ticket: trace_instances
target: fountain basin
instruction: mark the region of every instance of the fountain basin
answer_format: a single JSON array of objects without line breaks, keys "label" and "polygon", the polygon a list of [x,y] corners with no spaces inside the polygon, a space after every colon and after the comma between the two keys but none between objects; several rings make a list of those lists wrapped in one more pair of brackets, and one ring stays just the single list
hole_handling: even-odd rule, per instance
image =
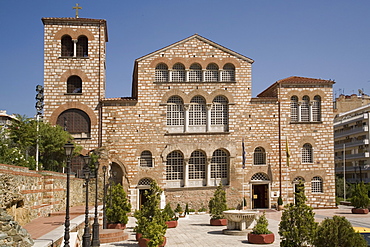
[{"label": "fountain basin", "polygon": [[244,235],[252,231],[252,223],[254,222],[259,211],[253,210],[228,210],[223,212],[225,218],[228,220],[227,229],[224,229],[223,232],[224,234],[233,235]]}]

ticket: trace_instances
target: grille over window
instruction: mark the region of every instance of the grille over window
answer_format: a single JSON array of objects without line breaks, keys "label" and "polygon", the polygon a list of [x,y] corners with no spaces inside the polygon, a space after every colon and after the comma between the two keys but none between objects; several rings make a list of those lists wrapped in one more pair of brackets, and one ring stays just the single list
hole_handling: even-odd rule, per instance
[{"label": "grille over window", "polygon": [[80,77],[78,76],[70,76],[67,81],[67,93],[82,93],[82,81]]},{"label": "grille over window", "polygon": [[198,64],[193,64],[190,66],[189,75],[189,81],[192,82],[198,82],[202,81],[202,69],[200,65]]},{"label": "grille over window", "polygon": [[267,175],[263,173],[257,173],[253,175],[251,179],[253,181],[269,181],[269,179]]},{"label": "grille over window", "polygon": [[88,55],[88,40],[86,36],[82,36],[78,37],[78,38],[76,50],[76,56],[79,57],[87,57]]},{"label": "grille over window", "polygon": [[68,35],[64,35],[61,40],[61,56],[64,57],[68,57],[73,56],[74,45],[73,44],[72,38]]},{"label": "grille over window", "polygon": [[90,133],[90,127],[91,125],[89,116],[84,112],[78,109],[70,109],[63,112],[63,113],[59,115],[57,120],[57,124],[61,126],[67,131],[72,134],[79,133]]},{"label": "grille over window", "polygon": [[183,178],[184,159],[182,153],[178,151],[174,151],[167,155],[166,170],[166,179],[169,180],[179,180],[183,179]]},{"label": "grille over window", "polygon": [[153,167],[152,157],[152,153],[149,151],[144,151],[141,153],[140,160],[140,166],[143,167]]},{"label": "grille over window", "polygon": [[168,70],[168,66],[165,64],[163,63],[161,63],[157,65],[155,69],[155,81],[158,82],[168,82],[169,77]]},{"label": "grille over window", "polygon": [[150,178],[143,178],[139,181],[138,185],[149,185],[150,186],[153,180]]}]

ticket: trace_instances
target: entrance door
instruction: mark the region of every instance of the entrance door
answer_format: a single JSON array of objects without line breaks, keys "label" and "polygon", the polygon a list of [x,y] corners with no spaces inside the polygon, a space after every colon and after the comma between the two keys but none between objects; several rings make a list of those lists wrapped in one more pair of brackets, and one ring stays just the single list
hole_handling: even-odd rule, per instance
[{"label": "entrance door", "polygon": [[147,201],[147,198],[145,196],[145,191],[147,191],[150,189],[140,189],[139,192],[139,210],[143,204]]},{"label": "entrance door", "polygon": [[264,184],[260,185],[252,185],[252,204],[253,202],[252,208],[268,208],[269,206],[269,204],[268,199],[269,201],[268,192],[268,184]]}]

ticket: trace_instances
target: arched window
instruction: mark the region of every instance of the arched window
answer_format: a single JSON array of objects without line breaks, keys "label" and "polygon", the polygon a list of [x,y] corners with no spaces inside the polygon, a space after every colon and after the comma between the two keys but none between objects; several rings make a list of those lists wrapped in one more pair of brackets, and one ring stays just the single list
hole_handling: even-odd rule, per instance
[{"label": "arched window", "polygon": [[168,66],[166,64],[162,63],[161,63],[157,65],[155,69],[155,81],[158,82],[168,82],[169,77],[168,70]]},{"label": "arched window", "polygon": [[321,121],[321,97],[318,95],[316,95],[312,103],[312,121],[316,122]]},{"label": "arched window", "polygon": [[153,180],[150,178],[143,178],[138,182],[138,186],[150,186]]},{"label": "arched window", "polygon": [[206,125],[206,102],[204,98],[200,96],[196,96],[192,98],[190,102],[189,115],[189,125],[193,126],[197,126]]},{"label": "arched window", "polygon": [[227,125],[228,123],[228,101],[226,97],[222,96],[216,96],[213,101],[213,104],[211,110],[211,125]]},{"label": "arched window", "polygon": [[70,76],[67,80],[67,93],[82,93],[82,82],[81,77],[73,75],[75,76]]},{"label": "arched window", "polygon": [[166,168],[166,179],[169,180],[182,180],[183,178],[184,163],[184,159],[182,153],[178,151],[174,151],[167,155]]},{"label": "arched window", "polygon": [[256,147],[254,151],[254,155],[253,164],[256,165],[266,165],[266,154],[265,149],[261,147],[257,147],[257,149]]},{"label": "arched window", "polygon": [[184,82],[185,80],[185,67],[184,65],[180,63],[176,63],[173,67],[172,74],[172,81],[175,82]]},{"label": "arched window", "polygon": [[323,193],[323,182],[321,177],[317,176],[316,176],[312,178],[311,183],[311,189],[312,193]]},{"label": "arched window", "polygon": [[227,178],[228,176],[228,154],[224,151],[220,149],[214,151],[212,156],[211,163],[211,178]]},{"label": "arched window", "polygon": [[167,125],[170,126],[180,126],[184,125],[184,107],[183,100],[178,96],[173,96],[169,98],[167,102]]},{"label": "arched window", "polygon": [[232,82],[235,81],[235,68],[233,64],[227,63],[229,64],[225,64],[223,68],[222,75],[222,81]]},{"label": "arched window", "polygon": [[308,143],[307,143],[303,145],[302,152],[302,163],[313,163],[313,154],[312,145]]},{"label": "arched window", "polygon": [[309,122],[310,120],[310,98],[306,95],[307,96],[303,96],[302,100],[303,100],[301,104],[301,121],[304,122]]},{"label": "arched window", "polygon": [[64,35],[61,40],[61,56],[64,57],[72,57],[74,53],[74,45],[72,39],[69,35]]},{"label": "arched window", "polygon": [[291,109],[291,122],[298,122],[298,97],[296,96],[292,96],[291,99],[290,107]]},{"label": "arched window", "polygon": [[201,82],[202,80],[202,69],[200,65],[196,63],[190,66],[189,75],[189,82]]},{"label": "arched window", "polygon": [[78,39],[76,49],[76,56],[79,57],[87,57],[88,55],[88,39],[87,37],[82,35],[83,36],[79,36]]},{"label": "arched window", "polygon": [[251,177],[251,181],[268,181],[270,180],[267,174],[263,173],[257,173],[255,174]]},{"label": "arched window", "polygon": [[205,81],[208,82],[218,82],[219,80],[219,75],[218,66],[216,64],[212,63],[206,67],[205,77]]},{"label": "arched window", "polygon": [[205,177],[205,171],[206,157],[204,153],[200,151],[193,151],[189,160],[189,179],[204,179]]},{"label": "arched window", "polygon": [[143,151],[140,156],[140,166],[143,167],[153,167],[153,162],[152,153],[150,151],[146,150],[147,151]]},{"label": "arched window", "polygon": [[89,117],[85,112],[78,109],[68,109],[59,115],[57,120],[57,124],[64,128],[64,130],[68,131],[74,138],[89,138],[90,136],[91,122]]}]

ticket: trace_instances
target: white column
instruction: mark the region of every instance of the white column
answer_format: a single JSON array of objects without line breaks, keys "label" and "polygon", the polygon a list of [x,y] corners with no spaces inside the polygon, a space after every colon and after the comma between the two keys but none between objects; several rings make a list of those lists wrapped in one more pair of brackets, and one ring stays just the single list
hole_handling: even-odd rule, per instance
[{"label": "white column", "polygon": [[205,74],[206,70],[204,69],[202,69],[202,81],[205,82]]},{"label": "white column", "polygon": [[301,102],[298,102],[297,116],[298,122],[301,122]]},{"label": "white column", "polygon": [[74,48],[73,57],[76,57],[77,51],[77,44],[78,40],[73,39],[72,42],[73,40]]},{"label": "white column", "polygon": [[207,158],[206,161],[206,165],[205,163],[206,169],[206,186],[211,186],[211,164],[210,166],[211,162],[211,158]]},{"label": "white column", "polygon": [[212,104],[207,104],[206,107],[207,107],[206,122],[206,132],[209,132],[211,129],[211,114]]},{"label": "white column", "polygon": [[189,109],[190,105],[188,104],[184,104],[185,115],[184,118],[185,118],[184,121],[184,132],[188,132],[189,122]]},{"label": "white column", "polygon": [[183,176],[184,175],[183,179],[184,183],[184,187],[188,187],[189,183],[188,178],[189,180],[189,159],[184,159],[184,172]]},{"label": "white column", "polygon": [[168,81],[171,82],[172,82],[172,69],[169,69],[168,72],[169,72],[169,76]]},{"label": "white column", "polygon": [[312,115],[313,109],[312,111],[313,105],[311,101],[309,104],[309,121],[311,122],[313,118],[312,119]]},{"label": "white column", "polygon": [[189,82],[189,69],[186,69],[185,72],[185,81],[188,82]]}]

